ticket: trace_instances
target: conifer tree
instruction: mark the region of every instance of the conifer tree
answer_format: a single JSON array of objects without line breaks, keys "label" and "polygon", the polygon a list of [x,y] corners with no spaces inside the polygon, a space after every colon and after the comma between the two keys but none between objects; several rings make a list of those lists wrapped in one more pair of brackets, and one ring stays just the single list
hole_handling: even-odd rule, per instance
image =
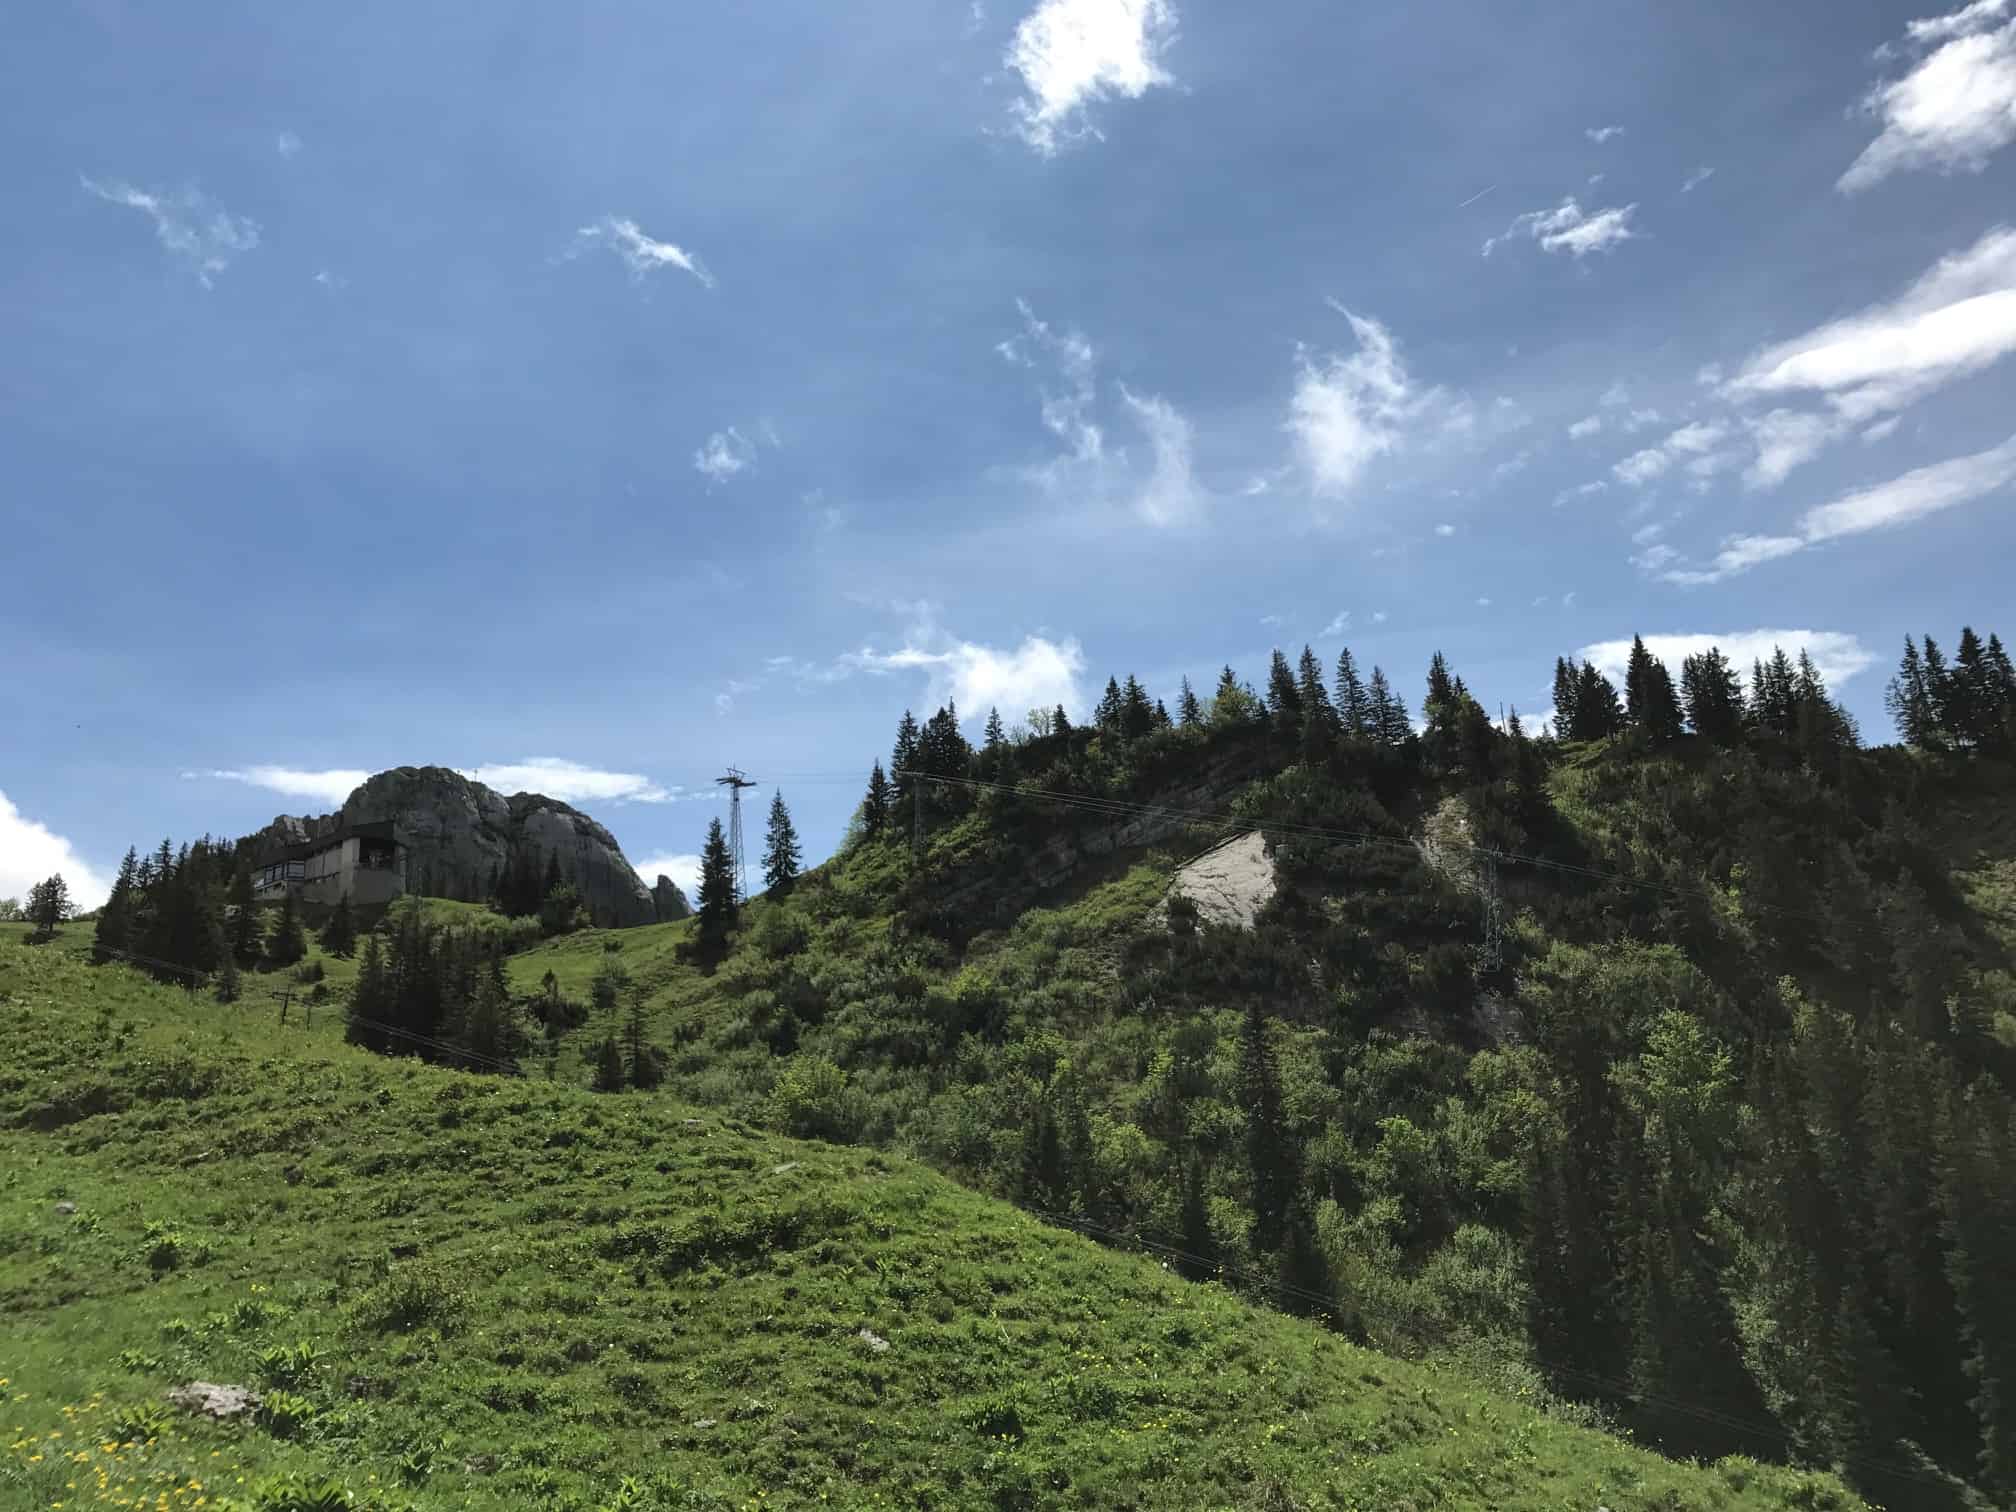
[{"label": "conifer tree", "polygon": [[1718,648],[1711,647],[1708,651],[1684,659],[1682,685],[1687,719],[1695,734],[1717,747],[1731,748],[1741,743],[1743,732],[1743,708],[1741,686],[1734,668]]},{"label": "conifer tree", "polygon": [[883,833],[888,821],[892,796],[889,784],[878,759],[873,766],[861,811],[862,833],[872,840]]},{"label": "conifer tree", "polygon": [[1575,712],[1566,739],[1584,741],[1603,739],[1617,734],[1624,727],[1624,710],[1615,687],[1593,662],[1584,662],[1577,673],[1576,690],[1572,703]]},{"label": "conifer tree", "polygon": [[345,1036],[348,1041],[382,1053],[392,1041],[383,1028],[393,1014],[392,990],[378,933],[373,932],[365,937],[363,954],[351,995]]},{"label": "conifer tree", "polygon": [[1332,1287],[1328,1264],[1318,1243],[1312,1219],[1301,1193],[1292,1193],[1282,1221],[1282,1241],[1277,1265],[1276,1306],[1293,1315],[1327,1319],[1332,1311]]},{"label": "conifer tree", "polygon": [[1681,732],[1682,710],[1671,677],[1664,663],[1650,654],[1640,636],[1634,635],[1626,676],[1626,710],[1629,724],[1653,745],[1663,745],[1677,738]]},{"label": "conifer tree", "polygon": [[250,967],[257,963],[263,948],[263,927],[254,893],[250,863],[241,863],[234,871],[227,898],[227,935],[229,948],[242,967]]},{"label": "conifer tree", "polygon": [[320,935],[320,942],[324,952],[331,956],[346,959],[354,954],[356,939],[356,928],[348,894],[344,892],[334,907]]},{"label": "conifer tree", "polygon": [[739,900],[733,862],[720,820],[716,818],[710,821],[702,851],[697,910],[699,943],[704,958],[717,961],[726,950],[728,938],[735,927],[739,913]]},{"label": "conifer tree", "polygon": [[1191,1281],[1209,1280],[1216,1274],[1217,1266],[1215,1238],[1210,1223],[1202,1158],[1193,1155],[1187,1167],[1180,1218],[1181,1252],[1177,1259],[1178,1272]]},{"label": "conifer tree", "polygon": [[1413,734],[1411,721],[1405,701],[1392,691],[1382,668],[1375,664],[1368,687],[1368,695],[1375,739],[1383,747],[1396,751],[1405,748]]},{"label": "conifer tree", "polygon": [[67,883],[59,872],[31,887],[28,902],[29,919],[35,925],[37,934],[45,938],[53,934],[59,924],[69,918],[73,909]]},{"label": "conifer tree", "polygon": [[1186,674],[1181,678],[1177,719],[1181,728],[1188,729],[1198,728],[1203,722],[1202,708]]},{"label": "conifer tree", "polygon": [[794,886],[802,861],[799,839],[780,790],[776,790],[769,810],[763,873],[766,889],[772,897],[780,899],[788,897]]},{"label": "conifer tree", "polygon": [[1004,726],[997,707],[990,707],[983,734],[983,749],[984,775],[998,781],[1009,755],[1009,748]]},{"label": "conifer tree", "polygon": [[1068,736],[1072,731],[1072,726],[1063,704],[1059,703],[1055,708],[1051,720],[1051,734],[1057,736]]},{"label": "conifer tree", "polygon": [[307,946],[297,902],[293,893],[290,889],[285,895],[267,941],[266,958],[277,966],[285,967],[298,963],[307,954]]},{"label": "conifer tree", "polygon": [[518,1045],[512,1022],[513,1012],[501,956],[492,952],[486,964],[475,971],[457,1039],[475,1070],[502,1071],[515,1069]]},{"label": "conifer tree", "polygon": [[1257,999],[1250,1000],[1240,1033],[1237,1084],[1237,1098],[1246,1118],[1246,1154],[1255,1220],[1254,1241],[1258,1248],[1271,1251],[1279,1246],[1296,1179],[1296,1163],[1285,1126],[1275,1054],[1267,1036],[1266,1022]]},{"label": "conifer tree", "polygon": [[1958,642],[1953,667],[1945,685],[1946,695],[1942,711],[1943,721],[1963,750],[1978,750],[1989,742],[1997,719],[1996,677],[1988,662],[1986,648],[1971,626],[1964,626]]},{"label": "conifer tree", "polygon": [[1328,694],[1322,664],[1311,648],[1305,644],[1298,662],[1297,675],[1297,693],[1307,723],[1318,724],[1325,735],[1332,734],[1336,716]]},{"label": "conifer tree", "polygon": [[1339,652],[1335,681],[1335,711],[1345,738],[1355,740],[1371,740],[1374,736],[1372,703],[1360,678],[1350,649],[1346,647]]},{"label": "conifer tree", "polygon": [[239,967],[232,953],[227,947],[218,953],[220,964],[215,975],[214,994],[217,1002],[227,1004],[237,1001],[241,994],[241,979]]},{"label": "conifer tree", "polygon": [[101,909],[95,926],[93,960],[100,964],[119,957],[132,949],[133,914],[138,902],[135,883],[138,870],[138,852],[129,846],[106,901]]},{"label": "conifer tree", "polygon": [[1154,727],[1154,710],[1144,690],[1134,675],[1130,674],[1120,692],[1120,729],[1125,738],[1132,740],[1146,736]]},{"label": "conifer tree", "polygon": [[913,775],[919,764],[921,730],[912,713],[906,709],[900,721],[893,749],[890,773],[894,800],[899,804],[910,797],[915,779]]},{"label": "conifer tree", "polygon": [[1299,733],[1303,713],[1300,692],[1295,675],[1283,652],[1277,648],[1272,653],[1269,669],[1266,706],[1277,733],[1291,736]]},{"label": "conifer tree", "polygon": [[1256,715],[1250,696],[1228,663],[1223,669],[1215,691],[1209,722],[1216,728],[1234,728],[1251,721]]},{"label": "conifer tree", "polygon": [[629,1009],[624,1026],[625,1067],[629,1085],[640,1090],[650,1090],[661,1084],[663,1076],[654,1048],[646,1040],[645,991],[640,987],[631,992]]},{"label": "conifer tree", "polygon": [[1094,710],[1093,723],[1101,733],[1120,733],[1122,721],[1122,693],[1117,679],[1110,676],[1105,690]]},{"label": "conifer tree", "polygon": [[1558,737],[1565,740],[1579,738],[1572,733],[1577,727],[1577,697],[1580,687],[1576,664],[1569,658],[1557,657],[1553,686],[1554,712],[1553,726]]},{"label": "conifer tree", "polygon": [[1165,731],[1173,728],[1173,720],[1162,699],[1158,698],[1154,702],[1153,728],[1159,731]]},{"label": "conifer tree", "polygon": [[590,1090],[606,1093],[621,1092],[627,1084],[627,1075],[621,1048],[614,1033],[606,1036],[599,1047]]}]

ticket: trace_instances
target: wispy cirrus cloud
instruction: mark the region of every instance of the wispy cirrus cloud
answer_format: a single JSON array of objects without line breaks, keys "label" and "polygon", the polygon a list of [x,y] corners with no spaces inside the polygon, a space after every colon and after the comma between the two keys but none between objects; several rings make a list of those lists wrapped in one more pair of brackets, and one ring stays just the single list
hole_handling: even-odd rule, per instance
[{"label": "wispy cirrus cloud", "polygon": [[1606,252],[1639,234],[1631,228],[1630,220],[1637,207],[1635,203],[1594,211],[1584,211],[1575,197],[1569,196],[1553,209],[1528,212],[1515,218],[1505,232],[1484,242],[1482,252],[1488,258],[1495,248],[1513,240],[1533,239],[1543,251],[1564,253],[1578,260],[1595,252]]},{"label": "wispy cirrus cloud", "polygon": [[1667,581],[1686,586],[1708,585],[1831,540],[1897,527],[1992,494],[2016,480],[2016,435],[1994,448],[1912,470],[1895,479],[1851,492],[1802,514],[1792,532],[1783,534],[1741,534],[1725,537],[1716,555],[1706,565],[1686,565],[1670,555],[1654,564],[1640,563]]},{"label": "wispy cirrus cloud", "polygon": [[1333,299],[1329,306],[1345,317],[1358,344],[1355,352],[1317,354],[1304,347],[1298,350],[1298,371],[1286,427],[1293,437],[1309,487],[1318,496],[1336,497],[1349,493],[1371,462],[1401,446],[1410,427],[1446,403],[1447,397],[1439,387],[1420,385],[1412,378],[1389,329],[1375,318],[1358,315]]},{"label": "wispy cirrus cloud", "polygon": [[1087,113],[1092,106],[1109,98],[1138,99],[1151,88],[1174,82],[1160,61],[1176,36],[1176,11],[1167,0],[1044,0],[1018,24],[1005,58],[1006,66],[1021,78],[1024,94],[1011,106],[1016,131],[1023,141],[1047,158],[1076,141],[1101,135]]},{"label": "wispy cirrus cloud", "polygon": [[1595,144],[1601,145],[1625,133],[1625,128],[1620,125],[1610,124],[1585,129],[1584,135]]},{"label": "wispy cirrus cloud", "polygon": [[1837,190],[1850,194],[1867,190],[1896,172],[1929,167],[1940,172],[1979,171],[1993,154],[2016,139],[2016,27],[2010,0],[1976,0],[1958,11],[1909,22],[1904,42],[1879,49],[1880,60],[1913,53],[1916,59],[1902,77],[1877,85],[1863,100],[1863,109],[1881,122],[1881,131],[1837,181]]},{"label": "wispy cirrus cloud", "polygon": [[149,191],[121,182],[102,183],[85,176],[80,181],[86,190],[106,202],[145,214],[153,223],[157,239],[166,251],[189,266],[206,289],[238,257],[260,246],[260,227],[255,221],[226,211],[197,190]]},{"label": "wispy cirrus cloud", "polygon": [[1642,449],[1613,465],[1612,475],[1629,486],[1640,486],[1663,475],[1678,463],[1686,462],[1697,476],[1704,476],[1727,465],[1727,460],[1718,449],[1730,434],[1728,426],[1718,421],[1690,423],[1675,430],[1656,446]]},{"label": "wispy cirrus cloud", "polygon": [[1166,399],[1155,395],[1138,396],[1122,384],[1119,394],[1148,437],[1153,460],[1150,475],[1134,495],[1134,511],[1148,524],[1165,527],[1193,523],[1202,515],[1205,500],[1193,477],[1192,456],[1194,433],[1191,424]]},{"label": "wispy cirrus cloud", "polygon": [[576,235],[575,252],[596,246],[605,247],[623,260],[635,277],[641,278],[658,269],[672,267],[688,273],[709,289],[715,288],[715,278],[695,254],[671,242],[657,240],[644,233],[636,221],[630,218],[608,215],[579,230]]}]

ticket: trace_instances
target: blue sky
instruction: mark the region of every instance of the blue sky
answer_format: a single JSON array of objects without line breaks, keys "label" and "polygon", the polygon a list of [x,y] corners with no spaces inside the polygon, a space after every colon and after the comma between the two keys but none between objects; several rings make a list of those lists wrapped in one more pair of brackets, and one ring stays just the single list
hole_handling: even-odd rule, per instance
[{"label": "blue sky", "polygon": [[834,844],[903,707],[1082,704],[1116,671],[1163,693],[1309,642],[1384,665],[1411,701],[1437,647],[1485,700],[1544,712],[1553,659],[1631,636],[1712,637],[1744,657],[1774,638],[1810,644],[1871,736],[1887,737],[1880,688],[1905,633],[2000,625],[2015,557],[2016,2],[1939,11],[1876,3],[1333,6],[1173,0],[1002,0],[700,7],[637,4],[173,8],[81,0],[24,10],[0,59],[0,484],[7,502],[0,609],[0,895],[61,864],[88,897],[128,846],[333,808],[353,773],[433,761],[572,799],[605,821],[646,873],[696,850],[725,763],[782,786],[815,856]]}]

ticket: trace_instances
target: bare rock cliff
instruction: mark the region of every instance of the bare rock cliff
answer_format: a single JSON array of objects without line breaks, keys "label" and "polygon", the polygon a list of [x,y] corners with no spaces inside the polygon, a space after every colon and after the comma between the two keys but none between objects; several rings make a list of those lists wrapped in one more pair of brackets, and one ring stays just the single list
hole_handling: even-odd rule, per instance
[{"label": "bare rock cliff", "polygon": [[407,852],[408,890],[474,901],[487,895],[493,873],[505,869],[514,856],[532,849],[542,869],[548,856],[557,856],[561,873],[586,899],[599,926],[628,926],[653,922],[659,915],[653,894],[624,857],[613,835],[597,821],[564,803],[540,794],[520,793],[507,798],[451,769],[431,767],[398,767],[372,776],[349,795],[338,815],[281,816],[250,840],[255,849],[272,842],[293,843],[326,835],[345,824],[390,820]]}]

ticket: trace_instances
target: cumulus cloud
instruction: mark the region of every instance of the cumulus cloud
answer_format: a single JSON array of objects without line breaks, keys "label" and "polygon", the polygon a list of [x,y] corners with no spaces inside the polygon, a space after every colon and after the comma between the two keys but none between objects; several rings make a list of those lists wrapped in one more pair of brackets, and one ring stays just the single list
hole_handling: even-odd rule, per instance
[{"label": "cumulus cloud", "polygon": [[713,433],[694,455],[693,466],[713,483],[725,483],[756,464],[757,446],[731,425],[726,430]]},{"label": "cumulus cloud", "polygon": [[101,183],[86,177],[81,180],[84,188],[104,201],[143,213],[153,222],[158,242],[173,256],[191,267],[205,289],[239,256],[260,246],[260,228],[255,221],[229,213],[195,189],[176,191],[147,191],[121,182]]},{"label": "cumulus cloud", "polygon": [[1881,130],[1836,183],[1839,191],[1852,194],[1868,189],[1895,172],[1916,168],[1979,171],[1993,154],[2016,138],[2016,25],[2009,0],[1979,0],[1958,11],[1909,23],[1903,48],[1886,48],[1879,56],[1917,55],[1904,76],[1877,85],[1863,100],[1863,109],[1881,122]]},{"label": "cumulus cloud", "polygon": [[1400,445],[1405,427],[1441,398],[1439,389],[1421,389],[1412,380],[1389,330],[1375,318],[1361,317],[1332,300],[1331,306],[1346,317],[1359,346],[1351,355],[1298,352],[1299,369],[1287,424],[1313,492],[1334,497],[1348,492],[1371,462]]},{"label": "cumulus cloud", "polygon": [[1629,404],[1629,391],[1623,383],[1615,382],[1599,397],[1599,405],[1608,408],[1622,407]]},{"label": "cumulus cloud", "polygon": [[1640,486],[1664,474],[1677,463],[1691,458],[1690,466],[1700,475],[1724,465],[1725,459],[1716,450],[1729,434],[1728,426],[1720,422],[1693,422],[1672,432],[1657,446],[1640,450],[1614,465],[1611,472],[1620,481],[1632,486]]},{"label": "cumulus cloud", "polygon": [[1630,217],[1637,207],[1635,203],[1586,213],[1573,196],[1568,196],[1555,209],[1529,212],[1516,217],[1505,232],[1484,242],[1483,255],[1489,257],[1496,246],[1515,239],[1534,239],[1545,252],[1564,252],[1578,260],[1593,252],[1602,252],[1639,235],[1630,227]]},{"label": "cumulus cloud", "polygon": [[715,279],[696,255],[673,243],[653,239],[642,231],[635,220],[609,215],[577,231],[576,251],[599,245],[620,256],[634,275],[640,278],[657,269],[671,266],[687,272],[709,289],[715,287]]},{"label": "cumulus cloud", "polygon": [[1741,534],[1725,538],[1716,556],[1703,567],[1668,566],[1658,574],[1669,581],[1688,586],[1715,583],[1756,566],[1830,540],[1899,526],[1990,494],[2016,480],[2016,435],[1986,451],[1919,468],[1887,482],[1855,491],[1802,515],[1793,534]]},{"label": "cumulus cloud", "polygon": [[2016,349],[2016,230],[1998,225],[1969,248],[1941,259],[1898,298],[1830,323],[1755,354],[1722,389],[1732,399],[1808,394],[1825,399],[1847,423],[1860,423],[1905,406],[1944,385],[1990,366]]},{"label": "cumulus cloud", "polygon": [[1203,497],[1194,481],[1192,471],[1193,430],[1190,422],[1159,396],[1138,396],[1122,385],[1120,395],[1149,437],[1153,458],[1152,472],[1134,499],[1135,512],[1146,522],[1160,527],[1193,522],[1202,512]]},{"label": "cumulus cloud", "polygon": [[60,872],[73,902],[81,909],[95,908],[103,903],[110,890],[110,878],[80,858],[69,840],[22,814],[4,791],[0,791],[0,896],[13,898],[25,905],[29,888]]},{"label": "cumulus cloud", "polygon": [[842,665],[870,673],[885,674],[914,670],[928,674],[927,698],[934,703],[954,700],[967,720],[982,716],[992,706],[1014,716],[1033,708],[1053,708],[1061,703],[1071,714],[1081,713],[1086,708],[1081,682],[1087,663],[1077,640],[1030,635],[1013,648],[1001,648],[950,637],[926,623],[913,630],[909,644],[888,653],[867,648],[842,657]]},{"label": "cumulus cloud", "polygon": [[1089,107],[1111,97],[1138,99],[1153,87],[1174,82],[1160,60],[1176,36],[1176,12],[1168,0],[1044,0],[1018,24],[1006,54],[1005,65],[1021,78],[1024,94],[1011,106],[1016,131],[1028,145],[1047,158],[1076,140],[1101,136],[1088,114]]},{"label": "cumulus cloud", "polygon": [[[488,763],[458,770],[462,775],[508,794],[520,791],[538,792],[565,802],[665,802],[711,795],[663,787],[640,774],[606,771],[557,757],[531,757],[509,763]],[[218,779],[259,787],[290,798],[309,800],[336,809],[373,774],[363,769],[300,769],[276,765],[256,765],[251,767],[183,772],[184,779]]]},{"label": "cumulus cloud", "polygon": [[652,885],[660,875],[668,878],[682,890],[689,903],[697,901],[701,861],[701,857],[696,853],[654,853],[632,864],[634,869],[647,885]]},{"label": "cumulus cloud", "polygon": [[[1837,688],[1874,664],[1875,655],[1852,634],[1835,631],[1761,628],[1720,633],[1691,633],[1643,636],[1647,651],[1666,664],[1677,680],[1683,659],[1718,648],[1743,675],[1757,661],[1768,660],[1778,647],[1795,659],[1803,649],[1830,687]],[[1591,662],[1617,682],[1623,682],[1632,649],[1631,638],[1587,644],[1578,653],[1579,659]]]},{"label": "cumulus cloud", "polygon": [[1600,433],[1603,428],[1603,420],[1601,416],[1592,414],[1567,426],[1567,433],[1571,439],[1581,439]]}]

